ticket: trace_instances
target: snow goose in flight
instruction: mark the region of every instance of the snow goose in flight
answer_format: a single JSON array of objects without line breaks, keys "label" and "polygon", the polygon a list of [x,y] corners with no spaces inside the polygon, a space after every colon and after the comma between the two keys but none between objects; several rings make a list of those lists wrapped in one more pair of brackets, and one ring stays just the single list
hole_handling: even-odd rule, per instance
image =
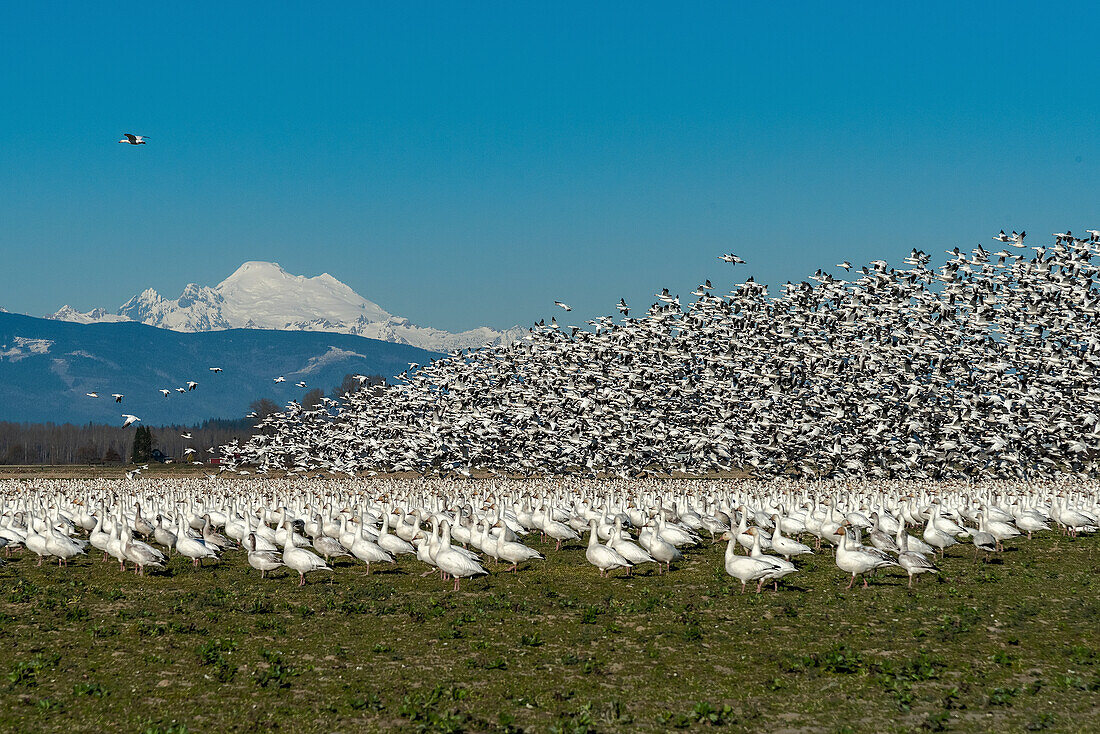
[{"label": "snow goose in flight", "polygon": [[280,376],[272,379],[276,383],[282,383],[286,381],[286,379],[284,376]]},{"label": "snow goose in flight", "polygon": [[209,371],[216,373],[219,373],[223,371],[222,368],[218,367],[211,367],[210,366]]},{"label": "snow goose in flight", "polygon": [[745,261],[736,255],[732,253],[728,253],[717,257],[724,262],[732,264],[745,264]]},{"label": "snow goose in flight", "polygon": [[188,381],[186,384],[188,392],[189,391],[193,391],[197,387],[198,383],[194,381]]},{"label": "snow goose in flight", "polygon": [[170,390],[166,389],[160,389],[159,392],[161,392],[164,397],[168,398],[170,394]]},{"label": "snow goose in flight", "polygon": [[122,394],[112,394],[112,396],[115,400],[116,403],[121,403],[123,399],[124,395]]},{"label": "snow goose in flight", "polygon": [[147,143],[147,139],[145,136],[128,133],[124,133],[124,138],[118,141],[120,143],[124,143],[132,145],[142,145]]},{"label": "snow goose in flight", "polygon": [[87,391],[86,396],[93,398],[98,398],[99,396],[97,392],[88,392]]},{"label": "snow goose in flight", "polygon": [[124,421],[123,428],[127,427],[132,424],[141,420],[140,418],[134,415],[128,414],[123,414]]},{"label": "snow goose in flight", "polygon": [[570,306],[560,301],[555,300],[554,303],[566,311],[571,311],[572,309]]}]

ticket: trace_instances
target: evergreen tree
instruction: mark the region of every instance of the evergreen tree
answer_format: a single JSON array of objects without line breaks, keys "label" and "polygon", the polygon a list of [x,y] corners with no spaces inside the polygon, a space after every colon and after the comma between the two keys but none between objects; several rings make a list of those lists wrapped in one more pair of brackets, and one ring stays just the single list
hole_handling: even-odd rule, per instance
[{"label": "evergreen tree", "polygon": [[144,426],[139,426],[135,432],[131,459],[132,463],[143,463],[147,462],[151,459],[153,447],[152,435],[150,429]]}]

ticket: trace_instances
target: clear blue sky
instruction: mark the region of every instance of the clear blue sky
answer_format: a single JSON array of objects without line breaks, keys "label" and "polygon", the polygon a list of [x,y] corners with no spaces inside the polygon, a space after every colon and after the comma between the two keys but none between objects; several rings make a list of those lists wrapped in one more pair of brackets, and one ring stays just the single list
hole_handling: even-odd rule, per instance
[{"label": "clear blue sky", "polygon": [[[569,323],[613,311],[620,296],[642,311],[662,286],[685,295],[705,277],[721,287],[749,275],[773,284],[802,279],[818,267],[883,257],[895,264],[914,246],[933,251],[985,242],[999,229],[1027,229],[1037,245],[1053,230],[1100,228],[1100,79],[1097,60],[1100,13],[1085,4],[1038,10],[1039,4],[793,3],[652,4],[648,3],[123,3],[4,3],[0,28],[0,307],[40,316],[63,305],[111,308],[150,285],[173,299],[187,282],[214,285],[248,259],[272,260],[301,275],[329,272],[393,313],[445,329],[523,324],[558,313],[555,298],[576,306]],[[123,131],[148,135],[147,147],[119,146]],[[750,262],[734,271],[715,257],[730,250]]]}]

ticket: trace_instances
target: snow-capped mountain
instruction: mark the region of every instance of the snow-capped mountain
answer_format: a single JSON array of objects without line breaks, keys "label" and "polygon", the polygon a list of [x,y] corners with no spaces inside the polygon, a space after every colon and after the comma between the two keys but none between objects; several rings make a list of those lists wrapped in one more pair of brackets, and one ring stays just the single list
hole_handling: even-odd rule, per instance
[{"label": "snow-capped mountain", "polygon": [[313,277],[298,276],[287,272],[276,263],[252,261],[243,264],[230,276],[214,287],[188,284],[178,299],[169,300],[150,288],[123,304],[115,315],[100,308],[84,313],[66,306],[47,318],[84,323],[131,321],[181,332],[213,331],[236,328],[346,333],[441,352],[493,344],[509,344],[527,332],[519,327],[499,331],[484,327],[457,333],[416,325],[401,317],[393,315],[327,273]]},{"label": "snow-capped mountain", "polygon": [[53,319],[85,324],[93,323],[120,322],[131,320],[129,318],[115,314],[111,314],[102,308],[96,308],[88,312],[84,313],[78,311],[69,305],[65,305],[52,315],[47,317]]}]

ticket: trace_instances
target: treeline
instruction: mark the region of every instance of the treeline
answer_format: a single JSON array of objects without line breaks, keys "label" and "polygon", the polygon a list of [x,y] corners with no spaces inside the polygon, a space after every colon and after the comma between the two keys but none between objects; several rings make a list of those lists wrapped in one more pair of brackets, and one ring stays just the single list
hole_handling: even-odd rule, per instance
[{"label": "treeline", "polygon": [[[136,430],[107,424],[40,424],[0,422],[0,464],[118,464],[130,462]],[[184,461],[184,450],[189,447],[196,449],[195,460],[207,462],[216,455],[208,450],[235,439],[245,440],[254,432],[252,419],[235,420],[207,420],[196,426],[169,426],[149,428],[153,448],[174,460]],[[183,438],[182,434],[191,435],[190,439]]]},{"label": "treeline", "polygon": [[[0,422],[0,464],[128,464],[134,456],[135,428],[103,424],[73,424]],[[270,400],[261,398],[250,405],[252,415],[238,419],[208,419],[197,425],[142,426],[142,433],[148,432],[148,436],[139,440],[138,459],[146,462],[154,450],[174,461],[196,460],[208,463],[219,455],[212,450],[237,439],[244,443],[255,431],[254,425],[267,413],[283,409]],[[349,374],[328,395],[335,399],[360,388],[360,382]],[[319,404],[324,394],[319,388],[304,395],[301,402],[307,407]],[[367,381],[368,386],[384,384],[382,377],[373,374]],[[184,455],[187,448],[195,449],[193,455]]]}]

